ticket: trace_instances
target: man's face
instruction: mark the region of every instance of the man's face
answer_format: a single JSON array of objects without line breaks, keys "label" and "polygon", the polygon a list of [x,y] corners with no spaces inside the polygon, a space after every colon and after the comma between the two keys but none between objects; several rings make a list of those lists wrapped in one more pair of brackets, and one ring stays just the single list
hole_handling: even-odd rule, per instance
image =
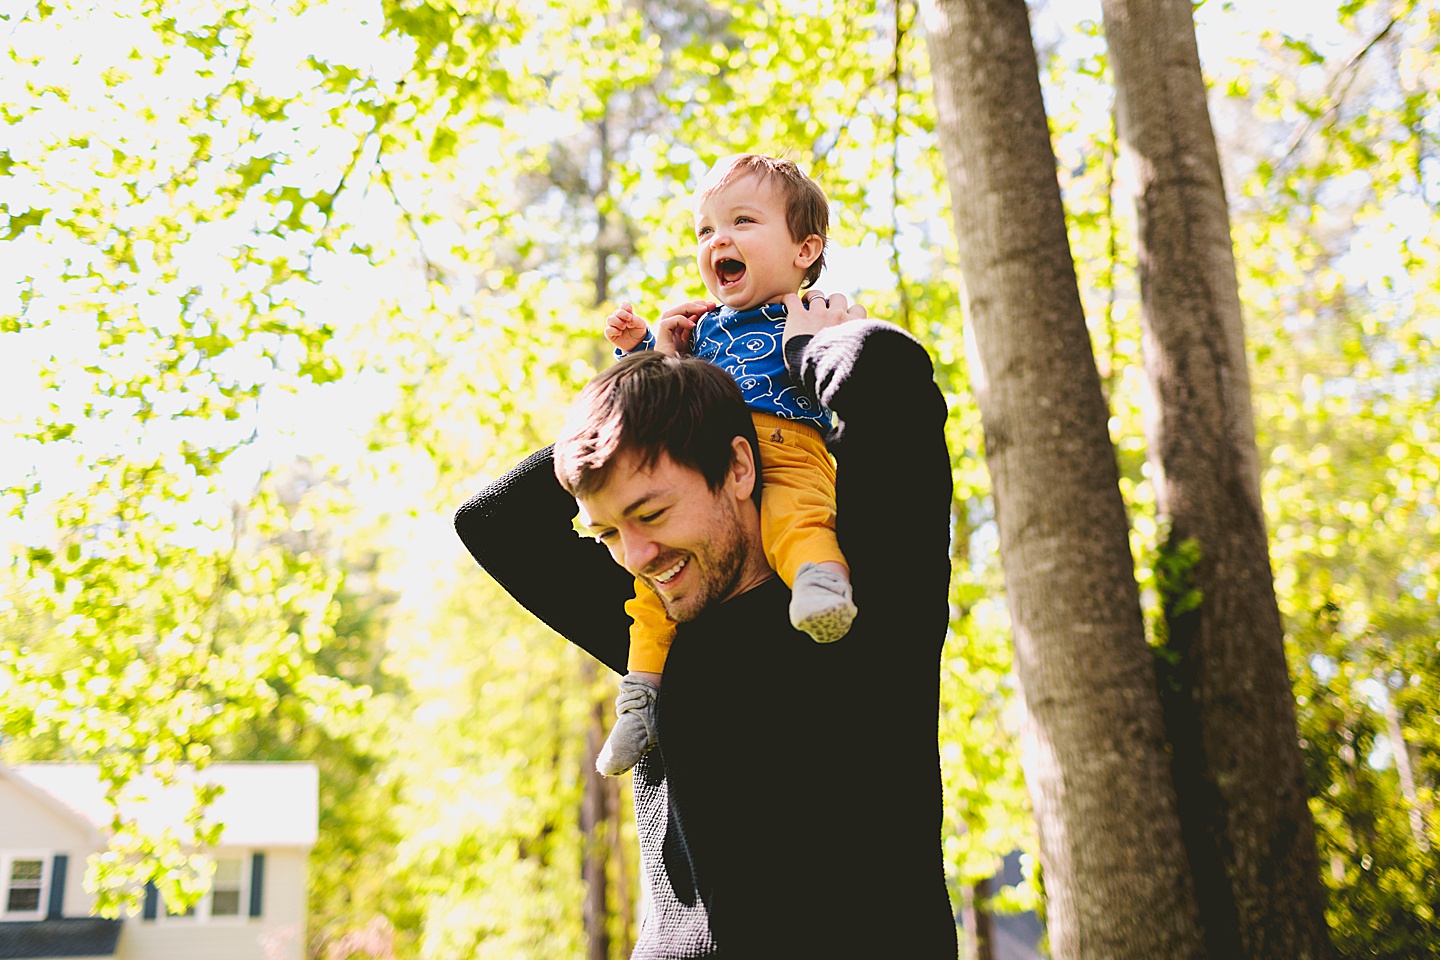
[{"label": "man's face", "polygon": [[786,205],[782,192],[759,174],[748,174],[731,181],[697,202],[695,213],[698,268],[708,291],[716,300],[740,311],[761,306],[798,291],[807,269],[824,247],[818,235],[798,242],[792,239],[786,219]]},{"label": "man's face", "polygon": [[754,585],[746,581],[750,550],[738,508],[750,492],[731,470],[720,490],[712,491],[699,471],[678,465],[664,452],[651,468],[641,468],[637,456],[628,452],[618,455],[603,488],[579,499],[581,520],[610,551],[614,560],[656,592],[670,618],[680,623],[693,619],[713,603],[721,602]]}]

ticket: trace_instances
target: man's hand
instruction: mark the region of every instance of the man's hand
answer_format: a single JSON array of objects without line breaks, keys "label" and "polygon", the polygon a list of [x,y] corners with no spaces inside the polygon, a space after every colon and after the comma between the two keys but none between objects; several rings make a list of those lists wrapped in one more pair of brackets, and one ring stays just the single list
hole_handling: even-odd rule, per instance
[{"label": "man's hand", "polygon": [[849,304],[845,296],[838,294],[827,296],[814,290],[805,292],[803,299],[799,294],[788,294],[780,300],[787,308],[787,317],[782,339],[788,342],[793,336],[818,333],[825,329],[850,320],[865,318],[868,314],[863,306]]},{"label": "man's hand", "polygon": [[712,301],[694,300],[670,307],[662,315],[657,325],[656,338],[656,350],[670,356],[682,356],[690,353],[690,335],[700,317],[717,307]]},{"label": "man's hand", "polygon": [[620,350],[628,353],[638,347],[643,341],[648,331],[647,323],[633,312],[633,305],[628,302],[621,302],[614,311],[606,318],[604,332],[605,339]]}]

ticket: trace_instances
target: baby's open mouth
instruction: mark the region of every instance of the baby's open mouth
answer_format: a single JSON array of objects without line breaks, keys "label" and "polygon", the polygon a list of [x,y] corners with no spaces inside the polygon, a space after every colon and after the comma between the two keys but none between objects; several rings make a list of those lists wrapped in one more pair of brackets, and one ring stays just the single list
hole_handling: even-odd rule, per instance
[{"label": "baby's open mouth", "polygon": [[716,265],[716,272],[722,286],[729,286],[739,281],[744,275],[746,268],[743,262],[730,258],[726,258],[719,261]]}]

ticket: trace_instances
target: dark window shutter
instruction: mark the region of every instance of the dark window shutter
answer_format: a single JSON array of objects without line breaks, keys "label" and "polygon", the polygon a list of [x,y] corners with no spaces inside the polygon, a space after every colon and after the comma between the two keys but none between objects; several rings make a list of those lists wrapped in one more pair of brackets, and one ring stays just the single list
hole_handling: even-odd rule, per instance
[{"label": "dark window shutter", "polygon": [[64,898],[68,859],[67,854],[56,854],[53,859],[50,883],[49,900],[47,918],[52,919],[59,919],[63,913]]},{"label": "dark window shutter", "polygon": [[142,919],[154,921],[157,917],[158,909],[158,890],[153,882],[147,882],[145,888],[145,892],[142,915]]},{"label": "dark window shutter", "polygon": [[253,853],[250,886],[249,917],[256,918],[262,916],[265,857],[263,853]]}]

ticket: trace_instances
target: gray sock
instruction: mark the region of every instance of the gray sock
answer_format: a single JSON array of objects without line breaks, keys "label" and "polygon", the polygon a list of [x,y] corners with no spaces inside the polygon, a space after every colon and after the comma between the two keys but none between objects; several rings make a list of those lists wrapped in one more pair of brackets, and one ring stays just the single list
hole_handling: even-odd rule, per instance
[{"label": "gray sock", "polygon": [[659,688],[655,684],[632,673],[622,679],[616,702],[617,719],[596,760],[596,769],[605,776],[617,776],[631,769],[658,741],[655,723],[655,701]]},{"label": "gray sock", "polygon": [[813,563],[804,563],[799,568],[793,585],[789,614],[794,627],[809,634],[816,642],[827,643],[837,641],[847,633],[858,611],[852,600],[852,587],[847,579]]}]

